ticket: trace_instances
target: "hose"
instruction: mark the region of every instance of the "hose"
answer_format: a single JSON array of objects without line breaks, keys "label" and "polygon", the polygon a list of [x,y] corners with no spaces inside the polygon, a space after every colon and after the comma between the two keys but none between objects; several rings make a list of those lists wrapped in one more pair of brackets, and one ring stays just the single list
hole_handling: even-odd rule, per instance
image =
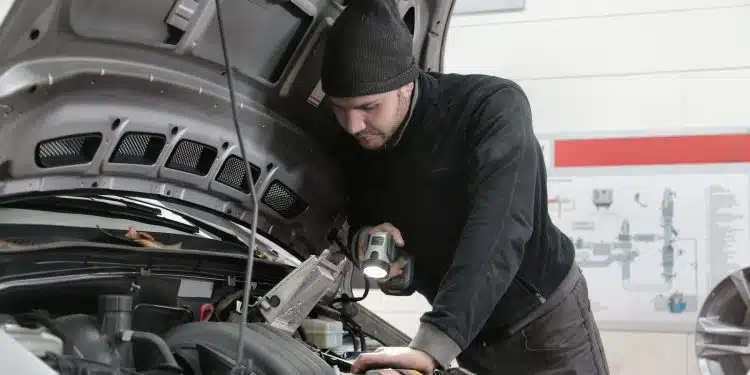
[{"label": "hose", "polygon": [[157,335],[149,332],[126,330],[123,331],[119,332],[115,335],[115,339],[125,342],[148,342],[154,345],[162,356],[165,363],[157,367],[162,368],[172,369],[181,373],[182,370],[165,341]]}]

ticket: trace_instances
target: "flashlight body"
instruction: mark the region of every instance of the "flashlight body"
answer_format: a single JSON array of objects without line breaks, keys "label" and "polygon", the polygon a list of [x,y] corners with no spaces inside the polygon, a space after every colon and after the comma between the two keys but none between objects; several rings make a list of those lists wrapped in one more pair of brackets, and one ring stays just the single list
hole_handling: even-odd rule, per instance
[{"label": "flashlight body", "polygon": [[369,235],[367,239],[363,265],[363,271],[370,267],[376,267],[384,270],[386,277],[389,272],[391,264],[395,262],[403,256],[406,260],[401,275],[385,280],[381,279],[377,281],[382,292],[388,295],[401,296],[408,296],[413,294],[415,290],[414,285],[414,263],[409,255],[401,249],[396,246],[396,242],[392,235],[386,232],[374,232]]},{"label": "flashlight body", "polygon": [[396,261],[396,250],[395,239],[389,233],[383,232],[375,232],[370,234],[367,239],[366,248],[364,256],[363,269],[371,268],[379,268],[385,271],[385,275],[383,277],[387,276],[391,264]]}]

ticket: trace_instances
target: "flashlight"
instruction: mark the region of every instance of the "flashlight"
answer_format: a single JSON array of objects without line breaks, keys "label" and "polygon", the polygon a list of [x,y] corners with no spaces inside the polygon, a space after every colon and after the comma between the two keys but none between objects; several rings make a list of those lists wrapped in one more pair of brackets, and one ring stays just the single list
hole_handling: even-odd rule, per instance
[{"label": "flashlight", "polygon": [[[375,232],[368,235],[366,243],[366,247],[362,264],[362,272],[368,278],[376,280],[382,292],[388,295],[401,296],[408,296],[413,294],[415,290],[414,279],[414,263],[409,255],[396,246],[395,238],[387,232]],[[405,259],[401,275],[386,279],[390,272],[390,267],[392,263],[397,261],[401,258]]]},{"label": "flashlight", "polygon": [[395,240],[391,234],[384,232],[374,232],[368,236],[363,265],[363,273],[368,277],[375,279],[384,279],[389,273],[391,262],[395,260]]}]

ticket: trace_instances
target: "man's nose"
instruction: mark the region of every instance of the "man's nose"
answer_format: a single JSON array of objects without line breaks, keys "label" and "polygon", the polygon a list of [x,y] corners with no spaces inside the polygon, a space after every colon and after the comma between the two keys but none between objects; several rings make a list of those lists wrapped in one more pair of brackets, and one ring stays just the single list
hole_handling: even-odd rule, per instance
[{"label": "man's nose", "polygon": [[346,119],[346,129],[349,133],[353,135],[358,133],[365,129],[366,127],[363,117],[355,111],[348,111]]}]

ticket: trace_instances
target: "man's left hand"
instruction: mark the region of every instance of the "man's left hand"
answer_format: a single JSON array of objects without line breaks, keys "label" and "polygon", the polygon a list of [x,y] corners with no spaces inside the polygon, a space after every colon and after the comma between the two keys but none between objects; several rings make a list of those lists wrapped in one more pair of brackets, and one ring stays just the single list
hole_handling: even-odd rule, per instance
[{"label": "man's left hand", "polygon": [[384,347],[378,349],[373,353],[368,353],[362,354],[353,362],[352,369],[352,373],[363,373],[369,369],[386,368],[415,370],[427,375],[431,375],[438,366],[437,362],[427,353],[407,347]]}]

